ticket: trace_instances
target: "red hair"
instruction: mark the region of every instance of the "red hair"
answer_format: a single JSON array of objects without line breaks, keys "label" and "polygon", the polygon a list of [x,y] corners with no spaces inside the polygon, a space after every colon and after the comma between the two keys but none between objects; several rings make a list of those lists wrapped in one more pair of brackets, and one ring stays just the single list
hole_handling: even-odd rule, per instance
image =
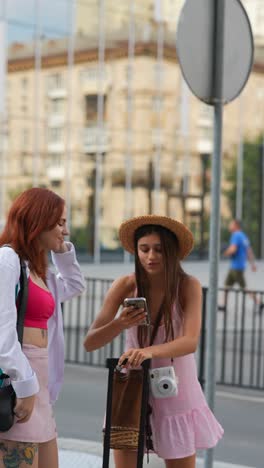
[{"label": "red hair", "polygon": [[62,215],[65,203],[63,199],[52,191],[45,188],[32,188],[21,193],[14,201],[9,211],[5,227],[0,237],[0,245],[7,244],[11,244],[14,249],[22,259],[27,260],[31,269],[44,278],[46,273],[47,263],[46,253],[40,249],[39,238],[40,233],[51,230],[55,227]]}]

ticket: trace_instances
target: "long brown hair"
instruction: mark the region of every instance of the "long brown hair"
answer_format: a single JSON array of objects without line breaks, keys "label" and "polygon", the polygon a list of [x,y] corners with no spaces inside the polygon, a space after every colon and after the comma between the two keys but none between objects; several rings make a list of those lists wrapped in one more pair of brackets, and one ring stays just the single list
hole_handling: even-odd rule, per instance
[{"label": "long brown hair", "polygon": [[21,258],[29,262],[29,268],[33,270],[39,275],[44,278],[46,273],[47,263],[46,253],[40,249],[38,237],[41,232],[52,230],[58,222],[63,212],[65,202],[62,198],[50,190],[45,188],[31,188],[21,193],[14,201],[9,211],[5,227],[0,237],[0,245],[7,244],[11,245]]},{"label": "long brown hair", "polygon": [[[181,314],[179,290],[181,280],[186,274],[181,266],[179,258],[179,245],[177,237],[170,231],[164,227],[157,225],[145,225],[136,230],[134,239],[135,253],[135,271],[138,296],[146,297],[147,303],[149,302],[149,288],[148,279],[145,271],[140,262],[138,254],[138,241],[143,237],[154,233],[159,234],[164,265],[165,284],[164,299],[162,305],[162,311],[164,320],[166,341],[174,338],[174,334],[172,318],[172,311],[175,304]],[[147,335],[146,327],[138,327],[138,338],[140,346],[145,346]]]}]

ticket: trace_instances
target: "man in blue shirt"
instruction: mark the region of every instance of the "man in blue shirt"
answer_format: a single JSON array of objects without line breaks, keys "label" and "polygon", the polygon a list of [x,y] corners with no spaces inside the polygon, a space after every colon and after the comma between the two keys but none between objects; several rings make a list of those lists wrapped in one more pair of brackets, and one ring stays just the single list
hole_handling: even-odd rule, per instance
[{"label": "man in blue shirt", "polygon": [[231,287],[237,282],[242,289],[246,288],[246,283],[244,273],[247,264],[247,260],[249,260],[251,264],[252,271],[256,271],[256,267],[254,255],[253,251],[250,245],[250,241],[246,235],[242,230],[240,221],[235,219],[230,222],[229,226],[229,230],[231,233],[229,247],[224,251],[223,255],[226,256],[231,257],[231,265],[225,280],[225,287]]}]

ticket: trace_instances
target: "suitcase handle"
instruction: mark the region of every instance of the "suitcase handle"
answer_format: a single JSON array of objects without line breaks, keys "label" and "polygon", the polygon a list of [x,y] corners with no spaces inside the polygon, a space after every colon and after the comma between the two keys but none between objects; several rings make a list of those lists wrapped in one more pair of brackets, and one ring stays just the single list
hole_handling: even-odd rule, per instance
[{"label": "suitcase handle", "polygon": [[[105,430],[104,438],[103,459],[103,463],[102,468],[109,468],[110,448],[111,417],[112,407],[113,381],[113,377],[115,369],[118,364],[119,358],[108,358],[106,361],[106,366],[109,370],[108,380],[107,401],[106,415]],[[137,468],[142,468],[143,464],[145,440],[145,426],[147,411],[147,406],[149,394],[149,384],[148,373],[150,366],[150,360],[145,360],[141,365],[143,369],[143,375],[142,400],[139,434],[139,439],[137,459]]]}]

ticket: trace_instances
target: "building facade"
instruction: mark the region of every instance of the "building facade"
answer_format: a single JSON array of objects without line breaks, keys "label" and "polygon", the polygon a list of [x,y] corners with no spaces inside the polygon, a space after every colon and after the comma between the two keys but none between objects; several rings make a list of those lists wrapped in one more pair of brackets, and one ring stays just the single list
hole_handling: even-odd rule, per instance
[{"label": "building facade", "polygon": [[[208,178],[207,166],[213,147],[213,109],[197,100],[188,90],[183,82],[174,47],[174,37],[167,32],[164,40],[162,61],[158,56],[158,49],[155,35],[137,34],[132,55],[128,53],[129,47],[126,32],[120,33],[105,43],[103,61],[98,54],[97,41],[92,37],[76,36],[74,56],[69,67],[68,40],[47,40],[42,42],[41,65],[36,70],[33,44],[13,44],[9,51],[7,87],[7,145],[5,151],[6,171],[5,204],[7,209],[15,194],[33,184],[50,187],[69,200],[71,210],[71,229],[80,236],[80,241],[92,254],[94,247],[95,219],[99,219],[100,246],[107,249],[118,248],[117,229],[123,218],[148,212],[158,212],[181,218],[194,230],[196,238],[199,243],[202,210],[210,211],[210,197],[204,197],[204,183]],[[254,138],[263,131],[264,87],[261,53],[241,98],[225,107],[223,150],[226,160],[233,155],[238,141],[241,124],[246,137]],[[241,104],[245,118],[241,121]]]}]

